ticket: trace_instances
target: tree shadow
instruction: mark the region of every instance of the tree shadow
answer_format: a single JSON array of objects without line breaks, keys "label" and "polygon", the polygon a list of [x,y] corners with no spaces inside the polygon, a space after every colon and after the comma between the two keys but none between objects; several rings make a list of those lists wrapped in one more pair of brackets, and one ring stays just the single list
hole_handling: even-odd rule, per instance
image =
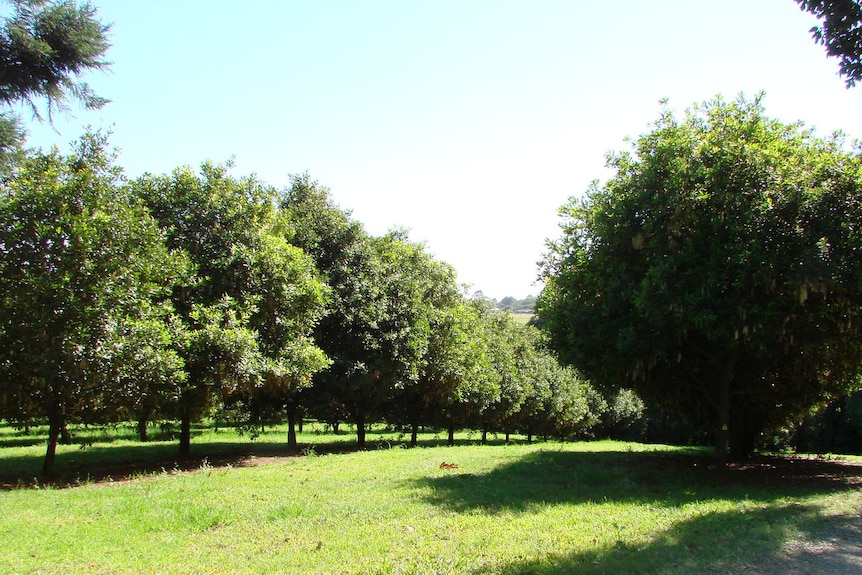
[{"label": "tree shadow", "polygon": [[[322,434],[320,441],[308,441],[292,448],[286,442],[258,441],[251,437],[243,441],[195,441],[196,436],[212,431],[214,427],[204,424],[194,424],[192,430],[191,455],[183,458],[179,456],[176,434],[170,426],[164,426],[161,431],[151,432],[149,441],[141,443],[131,427],[74,429],[72,449],[62,446],[56,457],[53,476],[47,477],[40,475],[45,451],[33,451],[20,455],[2,454],[0,469],[0,490],[7,490],[49,486],[53,488],[77,487],[83,484],[126,480],[145,475],[176,471],[187,471],[208,467],[254,465],[256,458],[291,458],[310,452],[321,455],[401,447],[401,443],[392,438],[392,432],[368,432],[368,446],[359,449],[348,432],[340,435]],[[0,437],[0,450],[5,447],[30,447],[46,443],[45,429],[38,428],[30,436],[19,432],[8,432]],[[221,425],[214,430],[235,433],[232,427]],[[423,446],[440,445],[441,441],[428,439]]]},{"label": "tree shadow", "polygon": [[[765,573],[819,573],[825,561],[838,573],[862,573],[862,545],[847,544],[859,530],[859,518],[828,517],[816,506],[795,503],[813,495],[856,491],[862,483],[862,465],[843,462],[767,457],[720,468],[707,457],[656,452],[635,453],[613,452],[591,453],[540,451],[499,466],[489,472],[477,474],[463,468],[419,480],[428,501],[457,513],[479,512],[493,514],[527,513],[540,507],[569,504],[638,504],[645,515],[671,513],[688,504],[709,501],[747,502],[728,511],[712,512],[674,523],[668,527],[656,527],[646,543],[636,545],[621,531],[616,542],[605,536],[590,549],[562,550],[557,554],[490,567],[474,573],[494,573],[547,575],[569,573]],[[797,548],[787,548],[790,535],[802,532],[804,541],[835,540],[842,552],[813,552],[819,548],[802,542]],[[814,567],[808,571],[796,570],[807,562]]]},{"label": "tree shadow", "polygon": [[[674,524],[671,528],[654,535],[650,542],[640,545],[628,544],[621,540],[592,549],[559,553],[539,558],[492,566],[473,571],[473,575],[542,575],[632,573],[656,575],[741,573],[765,575],[799,575],[822,574],[847,575],[859,573],[862,566],[862,551],[857,542],[837,552],[834,544],[822,544],[826,540],[843,539],[843,544],[860,532],[851,525],[851,519],[824,518],[816,507],[787,504],[744,512],[732,511],[708,514]],[[805,550],[811,544],[788,545],[788,541],[796,531],[791,526],[802,532],[804,541],[814,542],[815,551]]]},{"label": "tree shadow", "polygon": [[32,454],[17,456],[4,456],[3,461],[4,467],[0,472],[0,490],[26,489],[37,487],[67,488],[89,483],[124,481],[151,474],[187,471],[204,468],[229,466],[238,467],[253,465],[256,458],[288,458],[300,455],[298,450],[288,448],[285,444],[242,442],[208,442],[198,445],[192,444],[191,456],[182,458],[178,456],[178,446],[176,442],[154,442],[127,445],[101,444],[80,444],[80,449],[58,453],[56,463],[56,474],[48,478],[39,476],[43,460],[43,454]]},{"label": "tree shadow", "polygon": [[657,452],[580,452],[544,450],[531,453],[511,463],[500,465],[488,473],[476,474],[464,468],[438,476],[422,478],[419,482],[430,489],[429,501],[460,513],[480,508],[487,510],[527,510],[536,504],[599,502],[608,500],[620,502],[662,502],[669,505],[678,505],[697,500],[735,497],[767,502],[789,497],[851,489],[862,485],[862,465],[843,462],[773,457],[763,457],[721,468],[711,458],[703,455]]},{"label": "tree shadow", "polygon": [[[98,429],[88,434],[76,432],[73,443],[74,449],[63,449],[57,453],[54,476],[48,477],[40,476],[45,451],[36,451],[22,455],[3,454],[0,470],[0,490],[27,489],[37,487],[68,488],[90,483],[113,482],[166,472],[189,471],[205,467],[240,466],[257,465],[256,459],[290,458],[312,453],[318,455],[347,453],[406,447],[405,443],[395,438],[391,432],[369,431],[365,448],[358,447],[349,432],[338,436],[322,434],[320,441],[307,441],[292,449],[286,442],[256,441],[211,441],[195,442],[194,437],[212,429],[204,424],[193,426],[190,457],[179,458],[177,441],[170,430],[154,434],[149,442],[117,443],[117,439],[134,439],[133,433],[100,434]],[[21,441],[20,446],[45,445],[45,435],[34,434]],[[433,447],[445,445],[445,439],[425,438],[418,443],[420,447]],[[0,438],[0,448],[18,446],[19,438]],[[232,433],[227,426],[221,426],[224,431]]]},{"label": "tree shadow", "polygon": [[29,436],[22,434],[18,437],[12,438],[4,438],[0,439],[0,448],[9,447],[28,447],[45,443],[45,439],[40,437]]}]

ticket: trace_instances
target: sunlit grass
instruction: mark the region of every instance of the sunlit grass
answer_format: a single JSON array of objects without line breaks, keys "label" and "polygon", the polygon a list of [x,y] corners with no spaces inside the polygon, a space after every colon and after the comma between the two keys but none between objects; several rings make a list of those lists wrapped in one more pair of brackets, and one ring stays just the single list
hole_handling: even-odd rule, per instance
[{"label": "sunlit grass", "polygon": [[[91,474],[110,471],[112,467],[127,467],[132,464],[150,468],[154,462],[172,468],[178,457],[178,444],[176,429],[151,427],[151,440],[145,443],[139,441],[133,425],[122,424],[115,426],[100,427],[71,426],[73,443],[66,445],[58,444],[55,472],[60,481],[86,481]],[[299,434],[300,451],[287,449],[287,431],[285,426],[274,426],[263,429],[253,438],[229,426],[199,425],[193,427],[191,451],[192,459],[204,457],[215,458],[248,455],[296,455],[316,450],[341,451],[354,449],[356,438],[351,428],[336,434],[323,424],[311,423],[304,426],[304,432]],[[34,426],[27,433],[0,424],[0,456],[3,464],[0,468],[0,483],[15,478],[38,481],[46,448],[47,426]],[[404,434],[392,432],[382,427],[368,431],[367,441],[369,448],[388,447],[404,443]],[[434,433],[423,435],[423,444],[444,444],[446,438]]]},{"label": "sunlit grass", "polygon": [[[205,462],[194,472],[161,471],[124,482],[88,484],[70,488],[17,489],[0,493],[0,573],[198,573],[409,574],[478,573],[724,573],[767,562],[784,554],[786,541],[817,532],[858,513],[862,496],[846,479],[807,481],[802,477],[784,478],[744,469],[716,470],[698,450],[613,442],[553,443],[401,449],[397,436],[380,434],[368,442],[375,447],[367,451],[338,453],[321,440],[310,455],[258,467],[211,467]],[[231,442],[232,432],[202,433],[195,438],[199,448]],[[332,438],[313,427],[300,440]],[[257,441],[284,441],[280,432]],[[441,462],[456,464],[457,468],[441,469]],[[351,435],[331,436],[351,442]]]},{"label": "sunlit grass", "polygon": [[528,324],[534,317],[534,313],[514,313],[513,311],[512,316],[515,320],[517,322],[523,325]]}]

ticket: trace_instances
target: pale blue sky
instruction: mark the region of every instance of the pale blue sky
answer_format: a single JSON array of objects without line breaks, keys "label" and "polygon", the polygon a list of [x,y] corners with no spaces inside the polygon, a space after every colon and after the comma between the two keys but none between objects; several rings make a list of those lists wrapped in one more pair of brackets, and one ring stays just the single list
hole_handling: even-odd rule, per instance
[{"label": "pale blue sky", "polygon": [[803,120],[824,136],[837,128],[862,138],[862,87],[846,90],[835,62],[811,41],[808,29],[816,22],[792,0],[620,0],[616,2],[532,0],[315,0],[301,1],[253,0],[93,0],[104,20],[113,22],[110,72],[86,77],[98,92],[113,101],[102,110],[58,119],[54,128],[32,127],[31,144],[65,146],[88,126],[111,129],[127,175],[168,172],[177,166],[235,157],[234,175],[254,173],[273,186],[284,187],[290,174],[308,172],[375,235],[395,226],[410,228],[412,239],[426,242],[430,252],[455,266],[460,281],[495,298],[539,293],[534,282],[546,238],[558,236],[557,208],[570,196],[582,194],[593,179],[606,179],[605,153],[626,148],[625,138],[643,134],[659,114],[661,97],[678,111],[721,93],[728,98],[765,91],[767,113],[784,121]]}]

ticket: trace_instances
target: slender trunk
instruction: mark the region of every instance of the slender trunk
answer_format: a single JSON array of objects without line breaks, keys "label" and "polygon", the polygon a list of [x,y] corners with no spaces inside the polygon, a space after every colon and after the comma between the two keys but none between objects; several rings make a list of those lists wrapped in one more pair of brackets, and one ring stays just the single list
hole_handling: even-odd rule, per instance
[{"label": "slender trunk", "polygon": [[304,418],[301,416],[299,416],[297,422],[298,432],[301,433],[303,432],[303,422]]},{"label": "slender trunk", "polygon": [[179,443],[179,454],[181,458],[186,458],[190,457],[190,446],[191,424],[191,417],[188,410],[184,409],[181,415],[180,442]]},{"label": "slender trunk", "polygon": [[507,431],[505,434],[505,443],[507,443],[508,444],[510,440],[510,432]]},{"label": "slender trunk", "polygon": [[62,426],[60,418],[55,416],[49,418],[49,430],[46,454],[43,463],[42,475],[49,478],[53,473],[54,462],[56,455],[56,449]]},{"label": "slender trunk", "polygon": [[487,426],[483,426],[481,436],[481,444],[483,445],[487,444],[487,435],[488,431],[487,430]]},{"label": "slender trunk", "polygon": [[448,426],[448,446],[454,446],[455,444],[454,433],[455,435],[455,426],[454,421],[450,420]]},{"label": "slender trunk", "polygon": [[528,425],[527,432],[527,441],[528,443],[532,443],[533,439],[533,434],[532,425]]},{"label": "slender trunk", "polygon": [[68,429],[67,423],[64,417],[61,419],[60,430],[60,443],[64,445],[68,445],[72,443],[72,438],[71,434]]},{"label": "slender trunk", "polygon": [[718,463],[723,466],[727,463],[728,456],[729,440],[730,435],[729,431],[731,407],[731,386],[737,358],[737,351],[733,350],[725,365],[719,381],[718,423],[716,430],[716,437],[715,452]]},{"label": "slender trunk", "polygon": [[[297,418],[296,413],[296,409],[288,406],[287,410],[288,430],[287,441],[288,447],[295,450],[298,446],[296,430],[296,422]],[[301,423],[301,417],[300,419],[300,425]]]},{"label": "slender trunk", "polygon": [[416,447],[418,442],[418,423],[411,423],[411,432],[410,447]]},{"label": "slender trunk", "polygon": [[337,435],[338,433],[339,435],[339,430],[340,422],[334,422],[332,425],[333,433]]},{"label": "slender trunk", "polygon": [[356,416],[355,425],[356,423],[357,441],[357,446],[360,448],[366,448],[366,424],[364,416]]},{"label": "slender trunk", "polygon": [[146,415],[141,415],[137,422],[137,432],[140,442],[148,442],[148,419]]}]

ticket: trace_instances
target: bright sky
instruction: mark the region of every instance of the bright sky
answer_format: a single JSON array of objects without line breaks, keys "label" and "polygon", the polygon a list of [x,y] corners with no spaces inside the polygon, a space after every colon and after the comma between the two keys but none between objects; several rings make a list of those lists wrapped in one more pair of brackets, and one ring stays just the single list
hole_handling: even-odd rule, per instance
[{"label": "bright sky", "polygon": [[625,138],[643,135],[660,112],[659,100],[666,97],[677,111],[722,93],[726,98],[766,91],[766,113],[787,122],[803,120],[824,136],[839,128],[862,139],[862,86],[847,91],[835,61],[810,39],[809,28],[817,22],[792,0],[622,0],[615,2],[568,0],[317,0],[311,1],[229,0],[93,0],[104,20],[112,23],[111,72],[86,76],[96,92],[113,102],[97,112],[73,109],[73,117],[57,119],[54,128],[33,126],[30,143],[64,147],[88,126],[113,130],[112,144],[121,149],[120,163],[131,178],[145,172],[166,173],[178,166],[235,158],[234,175],[256,174],[267,183],[284,188],[291,174],[306,172],[331,190],[336,201],[376,235],[403,226],[436,257],[455,266],[460,281],[496,299],[538,294],[536,263],[545,251],[545,239],[558,236],[557,208],[570,197],[582,194],[593,179],[606,179],[605,153],[626,148]]}]

